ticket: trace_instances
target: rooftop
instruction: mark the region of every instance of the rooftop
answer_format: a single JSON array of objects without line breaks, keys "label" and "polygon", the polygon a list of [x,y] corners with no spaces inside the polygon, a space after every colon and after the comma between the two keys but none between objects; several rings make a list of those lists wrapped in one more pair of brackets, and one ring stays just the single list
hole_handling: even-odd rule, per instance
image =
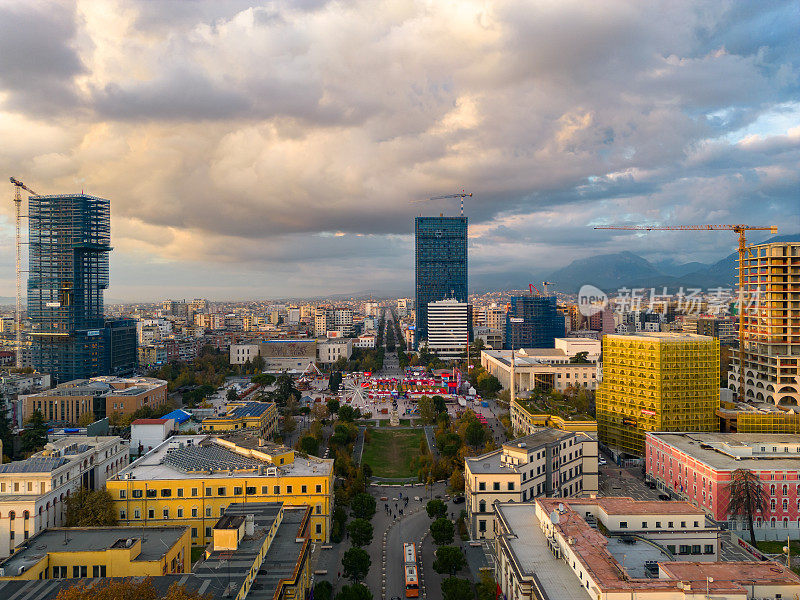
[{"label": "rooftop", "polygon": [[[515,367],[537,366],[541,365],[556,368],[573,368],[577,367],[592,368],[596,368],[596,362],[578,363],[563,362],[569,358],[562,349],[546,348],[542,349],[538,348],[531,348],[529,349],[523,349],[515,353]],[[493,358],[503,365],[510,367],[511,363],[511,350],[481,350],[482,353]],[[554,359],[560,360],[562,362],[553,362]]]},{"label": "rooftop", "polygon": [[710,336],[706,336],[693,333],[681,332],[638,332],[635,334],[608,334],[604,337],[614,339],[640,341],[657,341],[666,343],[669,342],[689,342],[712,341],[714,338]]},{"label": "rooftop", "polygon": [[131,425],[162,425],[168,422],[170,419],[160,418],[153,418],[149,419],[141,418],[143,419],[138,419],[132,422]]},{"label": "rooftop", "polygon": [[[112,479],[124,479],[129,472],[133,479],[154,480],[200,478],[225,478],[229,476],[229,468],[241,472],[249,472],[251,477],[269,476],[260,469],[276,466],[267,460],[252,456],[251,452],[263,451],[266,455],[281,446],[263,447],[259,449],[257,438],[252,438],[252,447],[240,446],[237,442],[235,447],[241,449],[241,453],[225,447],[216,441],[222,437],[211,435],[191,435],[168,439],[120,471]],[[296,455],[292,463],[277,466],[278,473],[285,476],[330,476],[333,468],[333,460],[310,457],[306,458]],[[218,469],[210,474],[207,469]],[[182,443],[183,448],[175,447]],[[225,436],[229,441],[231,436]]]},{"label": "rooftop", "polygon": [[536,449],[546,445],[577,434],[573,432],[551,428],[543,428],[538,431],[528,435],[503,444],[502,448],[480,456],[465,459],[470,466],[470,470],[473,474],[484,473],[517,473],[520,468],[527,468],[523,465],[516,466],[502,462],[501,457],[506,450]]},{"label": "rooftop", "polygon": [[173,547],[187,529],[183,527],[149,527],[145,528],[117,527],[100,527],[96,528],[60,528],[46,529],[25,541],[12,556],[0,562],[0,567],[11,573],[17,573],[19,568],[23,566],[27,569],[34,565],[49,553],[103,551],[112,548],[125,547],[127,538],[141,542],[141,551],[133,561],[155,561],[164,556],[168,549]]},{"label": "rooftop", "polygon": [[686,433],[654,432],[648,434],[648,439],[653,438],[661,441],[688,455],[707,466],[719,470],[751,469],[760,470],[795,470],[800,468],[800,437],[794,434],[734,433]]}]

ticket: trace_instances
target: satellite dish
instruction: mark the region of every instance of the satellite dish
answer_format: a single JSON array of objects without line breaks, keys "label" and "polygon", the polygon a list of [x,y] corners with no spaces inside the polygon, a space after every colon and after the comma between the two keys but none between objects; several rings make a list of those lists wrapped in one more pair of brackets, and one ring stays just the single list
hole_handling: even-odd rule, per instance
[{"label": "satellite dish", "polygon": [[559,514],[557,510],[553,510],[550,515],[550,519],[552,524],[554,525],[558,525],[560,520]]}]

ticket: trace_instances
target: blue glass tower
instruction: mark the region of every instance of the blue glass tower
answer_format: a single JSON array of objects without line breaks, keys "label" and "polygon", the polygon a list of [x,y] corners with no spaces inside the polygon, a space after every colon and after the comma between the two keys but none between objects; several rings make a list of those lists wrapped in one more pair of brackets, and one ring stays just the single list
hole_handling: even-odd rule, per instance
[{"label": "blue glass tower", "polygon": [[415,222],[415,284],[416,316],[415,347],[418,347],[420,340],[427,339],[427,311],[428,303],[451,298],[463,303],[468,301],[468,274],[467,241],[468,221],[467,217],[440,217],[416,217]]},{"label": "blue glass tower", "polygon": [[65,195],[31,196],[29,202],[29,271],[27,309],[31,325],[33,367],[50,374],[58,382],[99,375],[104,367],[104,315],[103,292],[109,284],[110,209],[109,200],[83,194]]},{"label": "blue glass tower", "polygon": [[505,349],[534,348],[554,348],[554,338],[565,336],[565,323],[564,316],[557,311],[556,296],[515,296],[510,299],[510,305],[506,319]]}]

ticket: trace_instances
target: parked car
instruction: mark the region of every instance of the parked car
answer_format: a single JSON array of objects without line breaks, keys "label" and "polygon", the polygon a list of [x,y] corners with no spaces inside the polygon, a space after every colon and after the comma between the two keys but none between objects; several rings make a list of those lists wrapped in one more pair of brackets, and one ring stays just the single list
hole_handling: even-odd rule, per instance
[{"label": "parked car", "polygon": [[453,503],[456,504],[460,504],[465,502],[465,500],[464,496],[455,496],[453,499]]},{"label": "parked car", "polygon": [[607,464],[607,461],[603,458],[599,458],[598,460],[598,464],[599,466],[603,466]]},{"label": "parked car", "polygon": [[667,494],[663,494],[663,493],[658,495],[658,499],[661,500],[667,501],[671,500],[671,497]]},{"label": "parked car", "polygon": [[650,489],[656,489],[656,483],[652,481],[647,481],[646,484]]}]

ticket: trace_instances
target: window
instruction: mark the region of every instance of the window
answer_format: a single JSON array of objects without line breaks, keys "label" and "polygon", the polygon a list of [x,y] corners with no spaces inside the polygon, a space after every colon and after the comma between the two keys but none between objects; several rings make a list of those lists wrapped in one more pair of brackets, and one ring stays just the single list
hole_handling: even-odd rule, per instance
[{"label": "window", "polygon": [[141,517],[140,508],[139,510],[138,508],[134,510],[134,518],[136,519],[140,519]]},{"label": "window", "polygon": [[486,520],[479,520],[479,531],[481,532],[485,532],[486,530]]},{"label": "window", "polygon": [[508,489],[509,491],[513,491],[515,486],[514,482],[510,482],[512,481],[508,482]]},{"label": "window", "polygon": [[104,565],[93,565],[93,572],[92,576],[96,578],[97,577],[106,577],[106,566]]},{"label": "window", "polygon": [[704,547],[704,554],[713,554],[714,552],[714,546],[710,544],[706,544]]},{"label": "window", "polygon": [[177,491],[177,497],[182,497],[184,496],[184,492],[183,488],[178,488]]},{"label": "window", "polygon": [[225,496],[226,494],[226,488],[224,487],[218,487],[218,491],[217,492],[218,496]]},{"label": "window", "polygon": [[146,497],[149,498],[156,498],[157,496],[157,490],[155,489],[147,489],[146,492]]},{"label": "window", "polygon": [[164,519],[168,519],[169,517],[169,511],[166,507],[162,510],[162,514]]},{"label": "window", "polygon": [[196,497],[197,497],[198,493],[198,488],[192,488],[191,491],[191,496]]},{"label": "window", "polygon": [[67,578],[67,566],[53,566],[53,578]]},{"label": "window", "polygon": [[275,485],[273,491],[274,495],[280,495],[280,487],[279,485]]},{"label": "window", "polygon": [[142,490],[137,489],[133,489],[135,490],[132,490],[132,497],[135,498],[142,498],[143,494]]},{"label": "window", "polygon": [[211,537],[212,533],[211,530],[212,528],[210,527],[206,527],[205,530],[205,536],[207,537]]},{"label": "window", "polygon": [[301,492],[302,494],[306,494],[307,492],[307,487],[306,485],[302,485],[301,488]]},{"label": "window", "polygon": [[207,496],[207,497],[212,495],[212,488],[210,487],[206,487],[205,490],[205,496]]},{"label": "window", "polygon": [[676,546],[674,545],[667,545],[666,547],[668,551],[672,554],[675,554],[676,550]]},{"label": "window", "polygon": [[694,521],[694,526],[695,528],[699,527],[699,523],[698,521]]},{"label": "window", "polygon": [[292,487],[291,485],[287,485],[286,488],[286,493],[288,494],[292,494]]},{"label": "window", "polygon": [[246,489],[246,494],[250,495],[254,495],[257,493],[256,488],[255,486],[247,486]]},{"label": "window", "polygon": [[161,488],[161,496],[164,497],[171,497],[172,493],[171,489],[167,488],[163,488],[162,490]]},{"label": "window", "polygon": [[236,495],[241,495],[242,493],[242,487],[240,486],[234,486],[233,490],[233,494]]},{"label": "window", "polygon": [[479,512],[486,512],[486,502],[485,500],[481,500],[479,503]]},{"label": "window", "polygon": [[660,521],[656,521],[655,526],[656,529],[661,529],[661,523]]},{"label": "window", "polygon": [[648,526],[648,522],[644,521],[642,523],[642,529],[647,529]]},{"label": "window", "polygon": [[478,487],[479,485],[479,491],[485,491],[486,489],[486,483],[484,482],[479,482]]},{"label": "window", "polygon": [[121,521],[126,519],[126,513],[125,509],[121,509],[119,512]]},{"label": "window", "polygon": [[183,508],[178,508],[177,511],[177,518],[183,518]]},{"label": "window", "polygon": [[318,494],[322,493],[322,485],[318,485],[320,484],[316,485],[316,493]]},{"label": "window", "polygon": [[206,517],[211,517],[212,515],[212,508],[210,507],[206,507]]},{"label": "window", "polygon": [[622,528],[623,529],[628,527],[628,523],[625,521],[621,521],[620,524],[620,528]]},{"label": "window", "polygon": [[700,554],[701,552],[701,546],[699,545],[692,545],[692,554]]},{"label": "window", "polygon": [[191,510],[191,515],[194,519],[195,518],[198,516],[198,509],[195,507],[194,506]]},{"label": "window", "polygon": [[690,554],[691,552],[691,546],[689,545],[680,545],[679,548],[678,554]]},{"label": "window", "polygon": [[685,529],[686,527],[686,521],[681,521],[681,528]]},{"label": "window", "polygon": [[261,494],[264,495],[268,495],[268,486],[261,486]]},{"label": "window", "polygon": [[148,509],[148,519],[154,519],[154,509]]},{"label": "window", "polygon": [[124,489],[119,491],[119,498],[122,499],[126,499],[126,489],[125,491]]},{"label": "window", "polygon": [[192,527],[191,530],[191,537],[193,538],[197,538],[197,529],[196,527]]},{"label": "window", "polygon": [[500,482],[493,482],[493,490],[495,491],[499,491],[500,489]]}]

